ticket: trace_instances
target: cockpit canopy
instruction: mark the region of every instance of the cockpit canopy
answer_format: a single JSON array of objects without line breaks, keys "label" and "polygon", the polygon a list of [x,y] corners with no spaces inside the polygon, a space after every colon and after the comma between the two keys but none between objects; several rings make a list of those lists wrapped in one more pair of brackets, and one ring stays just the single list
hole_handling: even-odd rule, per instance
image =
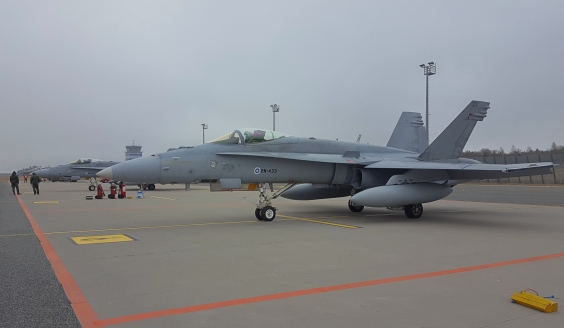
[{"label": "cockpit canopy", "polygon": [[212,140],[208,143],[225,144],[235,144],[258,143],[265,142],[282,138],[291,136],[279,132],[261,129],[249,128],[241,128]]},{"label": "cockpit canopy", "polygon": [[94,162],[98,162],[102,160],[97,159],[87,158],[81,158],[69,163],[72,164],[86,164]]}]

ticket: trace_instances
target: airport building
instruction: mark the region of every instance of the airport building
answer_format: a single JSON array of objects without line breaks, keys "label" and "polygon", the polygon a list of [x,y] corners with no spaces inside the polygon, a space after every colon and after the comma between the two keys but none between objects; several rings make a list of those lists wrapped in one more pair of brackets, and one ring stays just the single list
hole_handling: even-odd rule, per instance
[{"label": "airport building", "polygon": [[134,140],[132,145],[126,145],[125,160],[127,161],[133,159],[142,157],[142,153],[141,148],[143,147],[139,145],[135,145]]}]

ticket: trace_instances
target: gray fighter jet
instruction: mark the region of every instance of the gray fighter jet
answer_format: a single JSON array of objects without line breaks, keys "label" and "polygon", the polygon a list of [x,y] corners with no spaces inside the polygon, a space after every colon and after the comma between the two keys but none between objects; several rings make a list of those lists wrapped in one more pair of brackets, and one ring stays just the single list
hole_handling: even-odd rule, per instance
[{"label": "gray fighter jet", "polygon": [[[95,191],[97,184],[97,173],[106,168],[120,163],[121,162],[106,161],[90,158],[81,158],[68,164],[60,165],[53,167],[34,171],[39,177],[48,179],[52,181],[76,181],[82,178],[90,178],[89,191]],[[143,183],[150,191],[155,189],[155,183]],[[126,182],[127,185],[141,185],[142,183],[138,182]],[[116,180],[111,182],[124,181],[122,180]],[[129,180],[132,181],[139,181],[137,180]]]},{"label": "gray fighter jet", "polygon": [[82,178],[91,178],[89,189],[91,191],[95,190],[96,184],[95,178],[97,178],[96,173],[97,173],[106,168],[119,163],[120,162],[106,161],[90,158],[80,158],[68,164],[59,165],[55,167],[37,170],[35,172],[39,177],[48,179],[52,181],[76,181]]},{"label": "gray fighter jet", "polygon": [[[419,113],[403,113],[386,147],[347,142],[294,137],[277,132],[260,129],[238,129],[205,144],[188,149],[181,149],[158,154],[121,163],[102,170],[97,176],[113,179],[129,181],[149,180],[164,183],[189,183],[209,181],[211,191],[242,190],[256,190],[260,193],[254,216],[259,220],[270,221],[275,218],[277,209],[272,205],[272,200],[280,196],[297,200],[308,200],[350,196],[348,207],[352,212],[360,212],[365,207],[385,207],[395,210],[403,210],[408,218],[419,218],[423,212],[422,203],[432,202],[447,197],[456,184],[481,179],[492,179],[551,173],[552,163],[493,165],[459,157],[476,123],[486,118],[489,102],[472,101],[439,136],[429,146],[421,117]],[[286,187],[274,192],[273,183],[286,183]],[[270,187],[271,196],[267,192],[267,185]]]}]

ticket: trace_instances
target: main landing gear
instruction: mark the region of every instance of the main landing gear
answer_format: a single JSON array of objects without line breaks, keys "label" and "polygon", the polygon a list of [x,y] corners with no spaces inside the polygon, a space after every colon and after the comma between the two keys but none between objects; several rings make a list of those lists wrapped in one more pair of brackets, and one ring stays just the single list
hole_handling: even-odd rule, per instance
[{"label": "main landing gear", "polygon": [[[361,212],[364,208],[364,206],[358,206],[355,204],[350,200],[348,202],[348,206],[350,210],[351,211],[356,213]],[[357,191],[358,190],[354,189],[355,188],[351,189],[351,196],[355,195]]]},{"label": "main landing gear", "polygon": [[[276,216],[276,208],[272,206],[271,200],[275,199],[291,188],[297,184],[293,183],[288,184],[278,191],[274,193],[270,196],[266,194],[266,183],[258,183],[259,191],[259,202],[258,204],[251,201],[246,198],[245,199],[250,202],[256,206],[255,212],[255,216],[258,220],[265,221],[272,221]],[[270,182],[270,189],[273,193],[273,186]]]},{"label": "main landing gear", "polygon": [[413,204],[411,205],[405,205],[404,208],[405,215],[409,218],[414,219],[420,218],[422,216],[423,212],[423,208],[422,204]]},{"label": "main landing gear", "polygon": [[144,190],[155,190],[155,188],[156,188],[154,184],[144,184],[140,185],[137,185]]},{"label": "main landing gear", "polygon": [[361,212],[364,208],[364,206],[358,206],[354,204],[350,199],[348,202],[348,206],[351,211],[354,212]]},{"label": "main landing gear", "polygon": [[[403,210],[406,216],[411,219],[416,219],[421,217],[423,213],[423,208],[422,204],[413,204],[409,205],[401,206],[388,207],[388,209],[393,210],[399,211]],[[354,204],[350,199],[348,202],[348,206],[350,210],[351,211],[356,213],[361,212],[364,208],[364,206],[358,206]]]}]

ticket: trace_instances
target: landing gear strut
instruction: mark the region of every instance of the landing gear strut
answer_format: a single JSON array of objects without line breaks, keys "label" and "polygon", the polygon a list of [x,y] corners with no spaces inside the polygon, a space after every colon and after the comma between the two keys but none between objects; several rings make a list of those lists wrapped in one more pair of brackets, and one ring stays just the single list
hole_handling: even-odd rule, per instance
[{"label": "landing gear strut", "polygon": [[413,204],[411,205],[405,205],[404,208],[405,215],[409,218],[414,219],[420,218],[422,216],[423,212],[423,208],[422,204]]},{"label": "landing gear strut", "polygon": [[[272,206],[271,200],[275,199],[291,188],[297,184],[293,183],[288,184],[278,191],[270,196],[266,194],[266,183],[258,183],[259,191],[259,204],[255,203],[247,199],[247,201],[253,203],[256,207],[255,212],[255,216],[258,220],[265,221],[272,221],[276,216],[276,208]],[[270,183],[270,190],[273,191],[273,187]]]},{"label": "landing gear strut", "polygon": [[89,188],[89,191],[93,191],[96,190],[98,184],[98,180],[97,182],[96,178],[90,178],[90,184],[88,188]]}]

